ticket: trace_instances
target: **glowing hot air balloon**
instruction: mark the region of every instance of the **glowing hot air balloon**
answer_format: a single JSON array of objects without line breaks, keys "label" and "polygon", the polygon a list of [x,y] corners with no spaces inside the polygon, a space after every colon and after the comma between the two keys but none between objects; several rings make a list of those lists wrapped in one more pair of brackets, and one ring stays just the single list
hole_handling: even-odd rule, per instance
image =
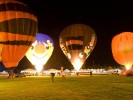
[{"label": "glowing hot air balloon", "polygon": [[26,56],[29,60],[35,67],[38,72],[40,72],[42,70],[43,66],[44,65],[45,65],[47,61],[48,61],[52,54],[54,49],[54,43],[52,39],[53,38],[51,38],[47,35],[46,34],[38,33],[36,36],[35,40],[32,44],[32,45],[28,51],[27,50]]},{"label": "glowing hot air balloon", "polygon": [[72,64],[77,71],[79,70],[85,61],[91,53],[94,48],[96,43],[96,38],[97,40],[95,32],[92,28],[87,25],[81,24],[74,24],[72,25],[71,25],[65,28],[61,33],[59,38],[60,46],[63,52]]},{"label": "glowing hot air balloon", "polygon": [[23,57],[31,45],[34,40],[35,36],[37,32],[38,27],[37,26],[37,19],[34,15],[29,7],[23,3],[13,0],[0,0],[0,48],[1,60],[2,62],[6,68],[12,68],[17,66],[19,62]]},{"label": "glowing hot air balloon", "polygon": [[133,64],[133,32],[123,32],[113,37],[111,46],[112,48],[112,53],[114,58],[116,62],[120,64],[125,66],[127,71],[128,70],[129,70]]}]

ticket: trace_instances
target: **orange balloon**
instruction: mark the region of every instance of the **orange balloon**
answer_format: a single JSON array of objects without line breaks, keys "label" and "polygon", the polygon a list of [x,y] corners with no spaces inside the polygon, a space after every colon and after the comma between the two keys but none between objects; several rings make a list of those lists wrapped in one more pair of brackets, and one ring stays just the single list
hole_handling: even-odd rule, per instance
[{"label": "orange balloon", "polygon": [[0,0],[0,53],[1,55],[0,59],[6,68],[9,68],[16,67],[21,59],[23,58],[26,52],[27,52],[35,38],[38,28],[38,24],[36,16],[34,15],[29,7],[23,3],[13,0]]},{"label": "orange balloon", "polygon": [[133,62],[133,32],[122,32],[122,33],[117,35],[113,37],[111,46],[112,48],[112,53],[114,58],[116,62],[122,65],[124,65],[128,67],[128,69],[132,66]]}]

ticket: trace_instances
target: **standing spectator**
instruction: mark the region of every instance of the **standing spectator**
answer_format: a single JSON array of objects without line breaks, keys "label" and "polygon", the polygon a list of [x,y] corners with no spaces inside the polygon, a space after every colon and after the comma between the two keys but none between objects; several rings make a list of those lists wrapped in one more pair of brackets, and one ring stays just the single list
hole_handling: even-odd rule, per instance
[{"label": "standing spectator", "polygon": [[92,76],[92,71],[90,71],[90,76]]},{"label": "standing spectator", "polygon": [[52,78],[52,83],[54,80],[55,73],[50,73]]}]

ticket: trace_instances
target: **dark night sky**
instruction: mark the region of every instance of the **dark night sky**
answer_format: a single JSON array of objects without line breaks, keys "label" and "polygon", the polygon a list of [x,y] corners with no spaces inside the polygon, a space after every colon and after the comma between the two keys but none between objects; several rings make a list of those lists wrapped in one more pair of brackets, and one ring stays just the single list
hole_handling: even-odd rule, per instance
[{"label": "dark night sky", "polygon": [[[114,60],[112,55],[111,48],[111,41],[113,37],[117,34],[121,32],[128,31],[133,31],[133,8],[131,4],[132,3],[119,2],[117,1],[113,2],[108,1],[104,2],[96,0],[92,1],[82,0],[82,2],[78,1],[72,2],[72,0],[70,2],[67,0],[67,2],[63,1],[63,0],[60,2],[56,0],[56,2],[51,1],[47,0],[18,0],[26,4],[30,7],[37,17],[38,19],[38,32],[47,34],[53,38],[55,44],[55,48],[53,54],[49,60],[46,65],[47,66],[51,68],[59,68],[63,65],[66,68],[70,68],[71,64],[68,63],[70,63],[64,55],[61,50],[59,46],[59,37],[60,33],[63,29],[69,25],[73,24],[78,23],[86,24],[92,27],[95,31],[97,35],[97,43],[93,51],[85,63],[87,65],[85,66],[92,65],[94,60],[94,64],[105,65],[112,65],[110,66],[118,65]],[[23,63],[27,63],[30,65],[28,60],[25,57],[21,60],[19,65],[22,65]]]}]

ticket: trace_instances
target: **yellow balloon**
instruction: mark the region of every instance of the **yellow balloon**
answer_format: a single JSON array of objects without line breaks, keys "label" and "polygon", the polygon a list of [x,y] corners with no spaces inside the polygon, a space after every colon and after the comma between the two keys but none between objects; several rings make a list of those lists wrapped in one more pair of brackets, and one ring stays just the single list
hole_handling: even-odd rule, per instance
[{"label": "yellow balloon", "polygon": [[47,61],[48,61],[52,54],[54,49],[54,43],[52,39],[52,38],[45,34],[39,33],[36,35],[35,41],[32,43],[32,45],[28,51],[27,50],[26,56],[30,62],[34,65],[37,71],[39,72],[43,69],[43,65],[45,65]]}]

